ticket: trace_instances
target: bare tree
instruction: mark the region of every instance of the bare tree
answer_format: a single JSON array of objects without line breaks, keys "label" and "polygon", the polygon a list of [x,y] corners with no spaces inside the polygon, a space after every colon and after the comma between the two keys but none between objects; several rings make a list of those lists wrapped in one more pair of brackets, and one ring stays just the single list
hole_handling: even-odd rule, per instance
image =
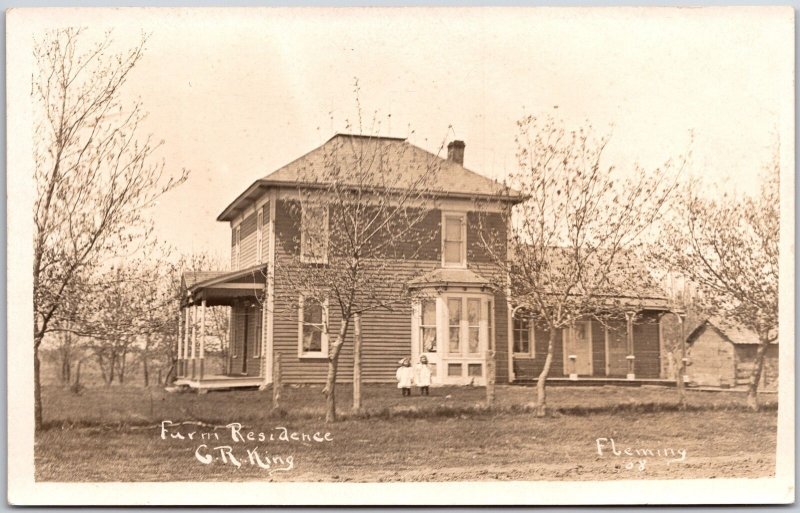
[{"label": "bare tree", "polygon": [[[290,214],[302,228],[302,235],[293,242],[300,250],[276,262],[275,279],[284,290],[300,290],[308,313],[310,303],[329,305],[332,317],[324,319],[323,332],[327,334],[332,321],[338,323],[328,347],[328,368],[325,388],[327,423],[336,421],[335,389],[341,351],[353,323],[362,318],[365,313],[409,304],[410,292],[401,279],[397,278],[391,262],[401,259],[412,259],[434,235],[423,229],[422,224],[431,213],[430,206],[440,159],[431,153],[419,160],[405,159],[410,147],[405,141],[358,135],[332,139],[318,166],[302,170],[303,178],[297,185],[295,199],[291,204]],[[296,298],[288,307],[286,313],[295,312],[301,306]],[[303,319],[313,332],[319,319]],[[310,344],[323,335],[310,333]],[[363,132],[360,120],[357,129]]]},{"label": "bare tree", "polygon": [[677,181],[670,172],[676,166],[668,161],[663,168],[647,171],[638,165],[624,174],[603,162],[604,151],[609,140],[607,136],[595,136],[591,126],[570,131],[550,115],[540,118],[528,116],[518,121],[518,167],[510,176],[510,185],[527,199],[506,215],[511,229],[508,238],[508,257],[500,250],[502,242],[489,237],[489,230],[481,229],[484,245],[497,264],[507,271],[510,300],[514,305],[531,315],[539,326],[549,331],[546,358],[537,382],[536,415],[546,415],[546,380],[550,372],[557,333],[580,319],[594,317],[604,322],[635,308],[640,299],[639,290],[649,285],[649,277],[631,253],[636,241],[660,215]]},{"label": "bare tree", "polygon": [[757,395],[767,349],[778,337],[779,231],[780,225],[779,158],[776,151],[773,161],[763,168],[761,189],[755,195],[739,197],[725,194],[720,200],[704,197],[701,185],[696,182],[690,183],[675,206],[673,222],[664,226],[662,244],[656,248],[656,255],[665,266],[684,275],[696,283],[702,293],[696,305],[706,315],[716,315],[753,330],[760,338],[749,386],[747,400],[749,406],[756,411],[759,407]]},{"label": "bare tree", "polygon": [[38,352],[45,335],[50,332],[76,276],[100,263],[103,258],[135,243],[151,227],[144,212],[161,195],[186,179],[185,171],[175,179],[165,175],[163,162],[153,162],[153,155],[159,145],[148,137],[141,137],[139,128],[145,114],[139,101],[124,102],[122,93],[130,74],[142,58],[146,37],[134,47],[120,53],[113,53],[113,37],[109,32],[98,43],[82,46],[85,35],[81,29],[67,28],[49,32],[35,44],[34,57],[37,68],[31,84],[35,123],[33,137],[34,143],[35,177],[33,290],[34,298],[34,331],[35,426],[41,428],[42,412]]}]

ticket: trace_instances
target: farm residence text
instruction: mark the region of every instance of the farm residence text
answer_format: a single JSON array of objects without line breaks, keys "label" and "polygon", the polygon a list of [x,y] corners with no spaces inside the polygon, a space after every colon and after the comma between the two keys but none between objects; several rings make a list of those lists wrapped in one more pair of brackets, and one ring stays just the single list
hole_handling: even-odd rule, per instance
[{"label": "farm residence text", "polygon": [[271,473],[292,471],[295,463],[293,455],[278,455],[262,449],[257,445],[247,447],[247,443],[264,443],[271,442],[284,443],[323,444],[332,442],[333,438],[330,432],[317,432],[311,433],[292,431],[285,427],[278,426],[269,431],[248,431],[239,423],[227,424],[222,434],[215,431],[204,431],[180,429],[182,424],[166,420],[161,422],[160,437],[163,440],[171,439],[188,440],[199,442],[194,451],[194,457],[201,464],[208,465],[215,463],[241,468],[246,465],[260,468]]}]

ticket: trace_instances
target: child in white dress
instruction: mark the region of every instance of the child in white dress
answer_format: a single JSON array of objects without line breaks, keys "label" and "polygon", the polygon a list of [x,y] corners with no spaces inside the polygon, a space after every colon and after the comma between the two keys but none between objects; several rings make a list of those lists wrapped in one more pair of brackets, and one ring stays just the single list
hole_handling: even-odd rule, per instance
[{"label": "child in white dress", "polygon": [[416,366],[415,373],[415,384],[420,387],[420,393],[425,396],[429,395],[429,388],[431,384],[431,377],[432,373],[426,355],[422,355],[419,362]]},{"label": "child in white dress", "polygon": [[404,358],[399,361],[400,366],[396,372],[396,376],[398,383],[398,388],[400,388],[404,397],[411,395],[411,389],[413,382],[413,370],[410,364],[410,359]]}]

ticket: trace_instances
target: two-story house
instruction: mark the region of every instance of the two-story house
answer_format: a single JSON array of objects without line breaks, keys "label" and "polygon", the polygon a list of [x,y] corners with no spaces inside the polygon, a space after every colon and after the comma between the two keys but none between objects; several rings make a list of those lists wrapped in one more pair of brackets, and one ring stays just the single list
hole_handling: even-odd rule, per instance
[{"label": "two-story house", "polygon": [[[543,367],[547,336],[509,302],[504,274],[486,248],[486,240],[506,240],[508,211],[525,199],[517,192],[463,167],[465,144],[461,141],[450,142],[446,159],[434,155],[402,139],[338,134],[316,149],[254,183],[229,204],[216,219],[231,226],[231,271],[184,274],[178,353],[178,384],[200,389],[242,387],[271,383],[276,353],[280,353],[283,383],[324,383],[326,374],[329,343],[339,313],[326,301],[311,300],[283,280],[275,280],[275,270],[290,268],[293,262],[311,266],[325,265],[327,252],[338,243],[329,222],[330,205],[304,205],[298,210],[298,189],[315,187],[314,171],[330,164],[329,155],[337,154],[346,180],[348,152],[373,152],[391,160],[390,172],[413,176],[418,162],[435,162],[440,170],[423,206],[425,213],[417,228],[429,235],[413,242],[419,246],[388,262],[376,285],[398,283],[416,292],[406,302],[364,313],[362,340],[362,381],[369,383],[394,382],[398,359],[411,356],[414,362],[424,353],[433,367],[435,384],[484,384],[487,371],[486,356],[493,351],[497,383],[534,380]],[[658,320],[667,309],[664,299],[656,296],[615,326],[588,320],[560,333],[551,374],[552,378],[663,378],[663,351]],[[231,307],[230,349],[224,375],[209,373],[205,363],[205,308],[222,305]],[[352,330],[340,353],[338,379],[343,383],[352,379],[353,351]]]},{"label": "two-story house", "polygon": [[[393,382],[398,359],[426,354],[439,384],[484,383],[487,349],[496,351],[498,382],[508,381],[508,328],[510,320],[502,277],[479,237],[478,229],[491,230],[495,239],[505,240],[507,210],[523,198],[500,184],[463,167],[464,142],[451,141],[446,159],[438,157],[402,139],[338,134],[318,148],[252,184],[216,218],[231,226],[231,272],[186,273],[183,278],[185,294],[182,304],[178,383],[198,388],[245,386],[271,382],[275,353],[281,353],[282,380],[286,383],[323,383],[326,375],[330,330],[337,320],[337,311],[326,302],[310,301],[273,274],[299,258],[310,265],[324,265],[326,249],[335,243],[336,233],[328,224],[328,206],[304,206],[300,216],[295,215],[298,188],[308,186],[315,167],[331,164],[322,157],[334,153],[347,162],[346,151],[373,151],[397,156],[391,172],[414,175],[416,163],[435,160],[439,169],[424,206],[426,213],[416,228],[429,234],[417,249],[388,263],[383,280],[402,281],[405,287],[418,291],[408,303],[363,314],[362,376],[365,382]],[[230,355],[225,376],[210,375],[205,364],[205,308],[222,305],[231,307]],[[353,358],[352,334],[344,345],[339,362],[339,379],[344,382],[351,380]]]}]

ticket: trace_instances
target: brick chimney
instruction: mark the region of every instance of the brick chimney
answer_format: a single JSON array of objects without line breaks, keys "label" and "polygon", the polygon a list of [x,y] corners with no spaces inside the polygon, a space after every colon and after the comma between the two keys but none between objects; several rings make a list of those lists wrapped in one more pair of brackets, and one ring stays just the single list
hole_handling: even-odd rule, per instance
[{"label": "brick chimney", "polygon": [[464,157],[465,145],[464,141],[458,140],[454,140],[448,144],[448,159],[458,164],[463,166],[464,161]]}]

